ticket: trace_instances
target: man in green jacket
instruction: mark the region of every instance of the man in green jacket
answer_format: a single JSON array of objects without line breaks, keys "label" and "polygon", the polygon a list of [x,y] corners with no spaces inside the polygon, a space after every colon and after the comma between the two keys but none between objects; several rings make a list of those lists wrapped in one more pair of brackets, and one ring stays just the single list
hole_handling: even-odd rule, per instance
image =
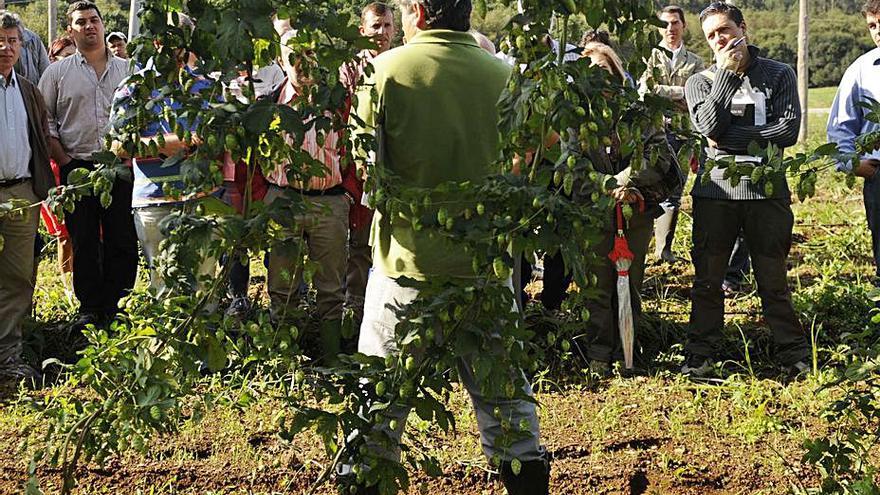
[{"label": "man in green jacket", "polygon": [[[669,99],[674,105],[677,111],[670,120],[668,138],[676,154],[684,143],[675,134],[676,130],[689,128],[687,105],[684,92],[685,83],[689,77],[703,70],[705,62],[696,54],[688,50],[684,44],[684,33],[687,28],[683,8],[674,5],[670,5],[663,8],[658,14],[660,21],[666,23],[666,28],[659,28],[662,39],[660,47],[654,49],[647,62],[647,67],[640,81],[640,90],[642,94],[649,92]],[[665,262],[675,262],[676,258],[672,252],[672,248],[680,205],[682,191],[680,189],[660,205],[663,209],[662,215],[655,220],[654,232],[656,257]]]},{"label": "man in green jacket", "polygon": [[[493,172],[492,165],[499,157],[499,139],[497,101],[510,75],[510,66],[486,53],[469,33],[471,6],[470,0],[398,0],[406,44],[376,57],[373,62],[375,71],[359,94],[357,113],[384,144],[378,159],[383,168],[398,177],[404,187],[432,188],[449,181],[480,181]],[[389,306],[405,306],[419,297],[419,290],[398,283],[401,278],[420,280],[450,280],[467,287],[477,278],[463,245],[457,244],[425,230],[416,231],[407,220],[384,217],[376,211],[372,228],[373,268],[366,290],[363,322],[360,330],[359,351],[369,355],[387,356],[398,353],[394,330],[399,318]],[[510,494],[542,495],[548,492],[549,464],[540,443],[535,403],[523,400],[500,400],[482,395],[468,356],[458,360],[460,380],[473,399],[484,452],[489,458],[501,458],[502,479]],[[501,449],[494,442],[502,430],[499,418],[506,418],[511,424],[528,425],[528,435]],[[400,411],[399,428],[391,433],[398,443],[408,411]],[[512,459],[522,462],[517,475],[512,472]],[[375,487],[368,487],[358,493],[375,493]],[[532,394],[527,381],[523,392]]]}]

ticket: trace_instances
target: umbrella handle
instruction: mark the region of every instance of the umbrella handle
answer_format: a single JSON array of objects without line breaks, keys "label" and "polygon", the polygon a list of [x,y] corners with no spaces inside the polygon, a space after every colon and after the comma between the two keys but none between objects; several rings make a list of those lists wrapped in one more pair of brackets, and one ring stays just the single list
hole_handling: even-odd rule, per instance
[{"label": "umbrella handle", "polygon": [[[617,229],[618,235],[622,236],[625,227],[622,210],[622,203],[618,201],[616,204],[616,209]],[[645,204],[644,199],[640,198],[637,201],[640,214],[645,212]]]}]

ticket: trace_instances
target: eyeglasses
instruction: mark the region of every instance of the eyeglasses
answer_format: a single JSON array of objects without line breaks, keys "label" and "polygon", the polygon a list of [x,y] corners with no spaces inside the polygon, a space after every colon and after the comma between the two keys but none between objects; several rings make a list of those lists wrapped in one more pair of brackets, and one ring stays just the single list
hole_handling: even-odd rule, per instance
[{"label": "eyeglasses", "polygon": [[0,37],[0,45],[9,46],[13,46],[17,45],[20,41],[18,37],[12,37],[8,38]]}]

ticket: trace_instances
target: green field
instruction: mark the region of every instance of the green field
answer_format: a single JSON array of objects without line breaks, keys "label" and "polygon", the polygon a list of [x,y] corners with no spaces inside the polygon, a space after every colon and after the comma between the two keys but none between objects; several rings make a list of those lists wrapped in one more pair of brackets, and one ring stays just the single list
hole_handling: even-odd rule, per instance
[{"label": "green field", "polygon": [[824,87],[820,88],[810,88],[808,92],[808,103],[810,109],[830,108],[837,90],[837,87]]}]

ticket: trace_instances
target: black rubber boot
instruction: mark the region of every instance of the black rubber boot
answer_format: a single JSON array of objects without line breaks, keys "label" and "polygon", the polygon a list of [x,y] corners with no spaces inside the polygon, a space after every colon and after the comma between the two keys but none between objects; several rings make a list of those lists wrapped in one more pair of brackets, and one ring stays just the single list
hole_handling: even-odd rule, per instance
[{"label": "black rubber boot", "polygon": [[319,337],[321,354],[320,361],[322,365],[331,367],[338,365],[339,361],[338,356],[341,350],[341,344],[342,320],[327,320],[321,324]]},{"label": "black rubber boot", "polygon": [[540,460],[522,462],[520,471],[518,475],[514,475],[510,462],[503,462],[501,468],[501,478],[507,491],[508,495],[549,495],[550,464],[549,457],[545,454],[544,458]]}]

